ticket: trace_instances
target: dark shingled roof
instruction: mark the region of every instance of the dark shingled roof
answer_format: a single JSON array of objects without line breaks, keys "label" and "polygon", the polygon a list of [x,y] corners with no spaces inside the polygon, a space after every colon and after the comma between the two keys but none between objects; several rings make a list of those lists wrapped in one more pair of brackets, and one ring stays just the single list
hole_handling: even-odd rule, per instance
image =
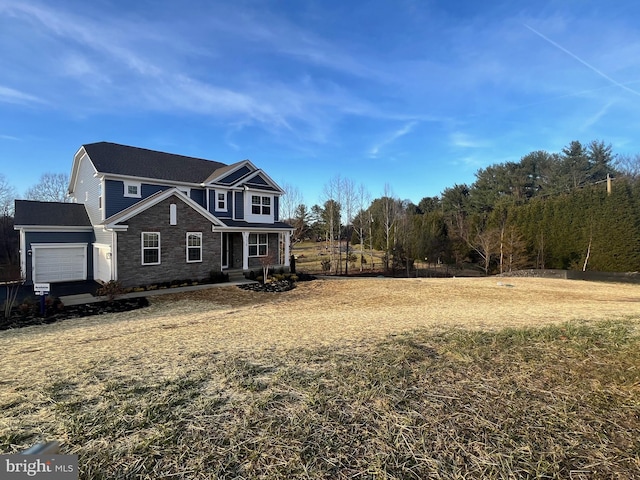
[{"label": "dark shingled roof", "polygon": [[203,183],[215,170],[228,166],[225,164],[209,160],[167,153],[107,142],[90,143],[83,146],[98,172],[119,175],[169,180],[174,182]]},{"label": "dark shingled roof", "polygon": [[92,227],[84,205],[76,203],[45,202],[25,200],[15,200],[15,209],[14,224],[17,226],[47,226]]}]

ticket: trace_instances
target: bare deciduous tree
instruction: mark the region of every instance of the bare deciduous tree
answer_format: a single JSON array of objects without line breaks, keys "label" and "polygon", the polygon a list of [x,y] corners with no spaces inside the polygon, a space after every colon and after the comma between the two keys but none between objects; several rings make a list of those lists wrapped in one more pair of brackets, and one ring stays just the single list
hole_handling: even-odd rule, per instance
[{"label": "bare deciduous tree", "polygon": [[[16,189],[11,185],[3,174],[0,174],[0,264],[5,264],[5,270],[7,265],[16,266],[18,259],[18,233],[14,229],[14,223],[13,219],[14,211],[14,201],[17,195]],[[8,272],[3,272],[4,276]],[[13,276],[12,272],[9,276]]]},{"label": "bare deciduous tree", "polygon": [[483,231],[478,231],[475,237],[475,242],[471,245],[481,258],[484,267],[485,275],[488,275],[491,262],[493,255],[497,252],[500,239],[500,231],[497,229],[491,229]]},{"label": "bare deciduous tree", "polygon": [[349,250],[349,245],[351,226],[354,216],[357,199],[357,194],[353,180],[345,178],[346,179],[342,179],[341,185],[343,205],[342,211],[344,224],[347,228],[346,241],[346,251],[345,274],[348,274],[348,266],[350,257]]},{"label": "bare deciduous tree", "polygon": [[9,183],[4,174],[0,174],[0,216],[13,216],[14,201],[17,196],[16,189],[11,185]]},{"label": "bare deciduous tree", "polygon": [[630,155],[625,154],[617,156],[614,165],[615,169],[623,175],[633,180],[640,178],[640,154]]},{"label": "bare deciduous tree", "polygon": [[[371,226],[371,214],[367,210],[371,200],[370,195],[363,184],[360,184],[356,192],[355,209],[359,212],[354,218],[354,228],[359,240],[361,248],[360,259],[360,271],[363,271],[364,258],[365,238],[370,236]],[[373,251],[370,249],[371,263],[373,266]],[[373,240],[370,237],[370,242]]]},{"label": "bare deciduous tree", "polygon": [[[343,193],[341,187],[342,180],[339,175],[330,179],[323,189],[323,197],[325,198],[324,207],[324,218],[329,252],[332,268],[335,264],[336,268],[335,273],[342,273],[337,269],[341,269],[341,262],[339,258],[337,263],[335,257],[336,253],[336,248],[335,244],[336,240],[340,241],[341,233],[341,214]],[[338,254],[340,249],[338,245]]]},{"label": "bare deciduous tree", "polygon": [[259,261],[262,267],[263,271],[263,284],[266,284],[268,279],[269,270],[272,265],[276,264],[277,260],[276,261],[276,256],[272,251],[267,255],[259,257]]},{"label": "bare deciduous tree", "polygon": [[68,174],[58,173],[45,173],[40,178],[39,182],[28,189],[25,195],[27,199],[32,200],[55,202],[69,202],[70,198],[67,195],[69,180]]},{"label": "bare deciduous tree", "polygon": [[285,194],[281,196],[279,202],[280,218],[284,221],[290,222],[296,217],[296,209],[302,204],[304,204],[303,196],[299,189],[293,185],[284,182],[279,184],[285,192]]},{"label": "bare deciduous tree", "polygon": [[382,219],[384,232],[385,250],[385,271],[389,271],[389,263],[392,247],[395,243],[395,226],[398,214],[398,201],[393,195],[393,193],[389,184],[385,184],[382,200],[383,209],[382,214]]}]

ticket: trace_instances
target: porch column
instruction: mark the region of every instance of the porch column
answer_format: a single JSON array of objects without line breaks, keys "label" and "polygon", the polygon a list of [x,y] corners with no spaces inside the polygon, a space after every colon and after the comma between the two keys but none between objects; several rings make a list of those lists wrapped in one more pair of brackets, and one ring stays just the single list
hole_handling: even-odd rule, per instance
[{"label": "porch column", "polygon": [[284,266],[290,266],[290,232],[286,232],[281,234],[284,238],[283,237],[284,243]]},{"label": "porch column", "polygon": [[249,243],[248,244],[249,236],[249,232],[242,231],[243,247],[242,252],[243,270],[246,270],[245,271],[249,269],[248,261]]}]

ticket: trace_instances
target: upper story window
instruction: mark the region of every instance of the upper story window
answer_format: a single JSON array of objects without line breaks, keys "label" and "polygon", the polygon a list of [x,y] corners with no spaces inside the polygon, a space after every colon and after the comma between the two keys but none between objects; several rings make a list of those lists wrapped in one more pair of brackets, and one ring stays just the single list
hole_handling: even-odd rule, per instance
[{"label": "upper story window", "polygon": [[271,215],[271,197],[268,196],[252,195],[251,206],[251,213],[255,215]]},{"label": "upper story window", "polygon": [[141,198],[141,183],[139,182],[124,181],[124,196],[126,197]]},{"label": "upper story window", "polygon": [[227,211],[227,196],[226,192],[216,192],[215,209],[217,211]]}]

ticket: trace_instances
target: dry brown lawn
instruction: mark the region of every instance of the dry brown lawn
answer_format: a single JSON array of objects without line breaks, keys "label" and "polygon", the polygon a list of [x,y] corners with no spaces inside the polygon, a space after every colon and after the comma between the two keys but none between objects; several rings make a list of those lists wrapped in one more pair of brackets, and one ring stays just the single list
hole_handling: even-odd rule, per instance
[{"label": "dry brown lawn", "polygon": [[[622,422],[631,414],[635,423],[616,427],[622,432],[603,461],[591,451],[584,453],[583,471],[623,472],[623,476],[640,467],[640,445],[632,434],[640,419],[640,405],[636,400],[638,369],[634,347],[640,323],[640,286],[550,279],[513,278],[394,279],[372,278],[320,280],[300,283],[294,290],[280,294],[248,292],[235,287],[216,287],[199,291],[150,297],[151,307],[136,311],[63,321],[54,324],[0,332],[0,451],[13,452],[39,439],[57,437],[65,443],[67,452],[81,454],[82,478],[160,478],[158,471],[173,472],[174,478],[216,478],[205,473],[215,466],[217,475],[244,478],[345,477],[369,470],[368,478],[407,478],[410,467],[436,478],[478,478],[536,477],[540,472],[568,474],[574,466],[566,464],[580,447],[580,438],[597,438],[606,422]],[[549,338],[534,333],[536,354],[528,350],[526,338],[516,352],[511,334],[489,340],[503,344],[495,359],[485,337],[473,336],[506,329],[574,324],[587,326],[605,321],[621,321],[628,330],[620,347],[615,327],[577,335],[565,348],[563,332],[554,330]],[[320,451],[331,448],[343,455],[320,466],[304,453],[307,443]],[[588,376],[607,362],[620,363],[612,371],[621,373],[613,388],[605,385],[612,374],[604,369],[597,382]],[[531,438],[517,442],[516,411],[530,426]],[[372,443],[358,458],[356,444],[363,435],[364,422]],[[534,425],[544,415],[557,424],[546,433]],[[619,416],[609,411],[612,397],[628,410]],[[544,443],[545,464],[531,442]],[[503,376],[520,361],[518,377]],[[465,340],[440,336],[467,331]],[[433,445],[425,443],[425,428],[433,431]],[[373,465],[384,450],[388,464]],[[497,437],[511,421],[509,438]],[[565,365],[565,349],[576,363]],[[335,391],[319,389],[324,384],[335,386]],[[336,444],[344,437],[355,444]],[[267,456],[252,457],[257,448]],[[576,410],[584,399],[584,414]],[[410,432],[404,422],[416,422]],[[477,457],[464,459],[477,448]],[[322,348],[334,353],[322,357]]]},{"label": "dry brown lawn", "polygon": [[278,348],[313,347],[320,345],[353,345],[420,328],[440,330],[449,328],[486,329],[557,324],[573,320],[591,320],[640,319],[640,286],[552,279],[520,278],[389,279],[383,278],[363,279],[353,278],[324,280],[300,283],[294,290],[280,294],[248,292],[235,287],[216,287],[199,291],[150,297],[151,306],[143,310],[63,321],[57,324],[0,332],[0,368],[6,383],[22,378],[26,372],[45,367],[52,375],[57,369],[79,368],[96,362],[132,359],[132,363],[123,363],[123,368],[134,367],[138,358],[144,357],[144,369],[153,358],[157,363],[152,368],[165,369],[187,353],[192,355],[214,351],[255,351]]}]

